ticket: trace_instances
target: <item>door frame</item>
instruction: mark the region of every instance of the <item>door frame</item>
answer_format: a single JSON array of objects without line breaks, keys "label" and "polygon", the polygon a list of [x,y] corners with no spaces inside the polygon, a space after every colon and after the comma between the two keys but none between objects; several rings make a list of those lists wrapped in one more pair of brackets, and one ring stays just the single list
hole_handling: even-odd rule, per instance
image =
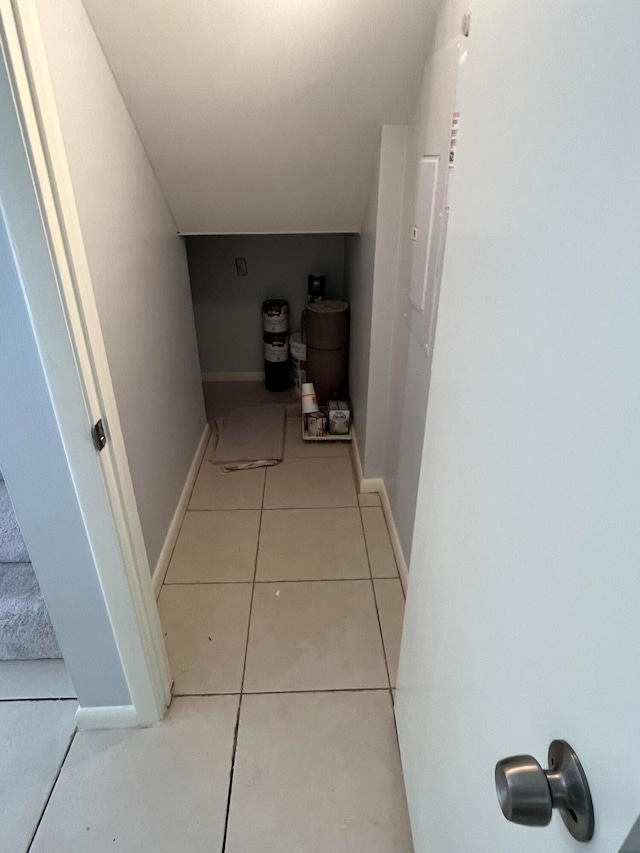
[{"label": "door frame", "polygon": [[[92,425],[102,418],[106,428],[108,442],[98,457],[117,533],[125,572],[122,577],[115,577],[95,563],[135,711],[135,720],[129,720],[128,725],[151,725],[161,720],[171,700],[171,677],[127,455],[73,190],[34,0],[0,0],[0,43],[7,65],[19,120],[58,284],[58,290],[76,360],[79,377]],[[133,621],[126,615],[132,611],[136,614]]]}]

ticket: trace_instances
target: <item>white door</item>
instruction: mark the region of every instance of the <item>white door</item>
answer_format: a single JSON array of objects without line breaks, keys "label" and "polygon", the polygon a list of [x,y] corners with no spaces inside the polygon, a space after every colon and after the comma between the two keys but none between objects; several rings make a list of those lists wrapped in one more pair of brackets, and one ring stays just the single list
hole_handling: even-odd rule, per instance
[{"label": "white door", "polygon": [[640,3],[567,0],[475,0],[472,12],[470,51],[462,94],[460,140],[450,195],[451,209],[437,328],[397,696],[397,719],[415,846],[418,853],[564,853],[581,849],[556,814],[547,828],[528,828],[507,822],[498,807],[493,776],[496,761],[512,754],[532,753],[545,768],[548,745],[556,738],[568,740],[583,762],[595,805],[595,835],[587,849],[604,853],[617,852],[640,812],[640,156],[640,61],[637,49]]}]

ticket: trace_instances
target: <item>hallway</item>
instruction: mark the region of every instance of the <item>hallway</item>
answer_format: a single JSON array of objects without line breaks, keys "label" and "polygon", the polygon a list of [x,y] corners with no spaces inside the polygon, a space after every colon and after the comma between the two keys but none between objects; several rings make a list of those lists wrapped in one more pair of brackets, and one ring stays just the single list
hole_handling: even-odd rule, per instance
[{"label": "hallway", "polygon": [[210,463],[214,438],[205,455],[158,602],[174,681],[174,701],[162,726],[142,731],[85,732],[76,735],[33,844],[32,851],[175,850],[262,853],[349,851],[400,853],[412,850],[392,708],[404,599],[378,495],[357,495],[348,447],[343,444],[311,444],[301,441],[299,419],[288,419],[284,462],[278,466],[225,474]]}]

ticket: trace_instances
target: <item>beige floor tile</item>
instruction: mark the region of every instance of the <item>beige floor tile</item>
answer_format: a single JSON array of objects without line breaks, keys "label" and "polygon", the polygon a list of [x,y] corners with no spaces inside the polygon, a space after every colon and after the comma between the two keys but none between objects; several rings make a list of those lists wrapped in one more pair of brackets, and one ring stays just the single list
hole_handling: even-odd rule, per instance
[{"label": "beige floor tile", "polygon": [[256,406],[266,403],[271,404],[278,403],[284,406],[288,416],[299,417],[301,408],[301,398],[292,387],[282,392],[272,392],[266,390],[264,380],[243,381],[233,380],[231,381],[203,381],[203,388],[205,404],[208,419],[210,423],[215,419],[221,419],[238,407]]},{"label": "beige floor tile", "polygon": [[209,439],[205,453],[203,458],[208,461],[212,460],[215,450],[217,444],[218,436],[215,426],[211,426],[211,435]]},{"label": "beige floor tile", "polygon": [[313,509],[267,510],[263,511],[258,555],[257,580],[329,580],[343,578],[369,578],[369,569],[359,511],[356,507],[334,509]]},{"label": "beige floor tile", "polygon": [[214,693],[231,693],[240,692],[251,597],[251,584],[233,584],[197,585],[165,585],[159,599],[159,611],[173,678],[175,695]]},{"label": "beige floor tile", "polygon": [[387,663],[392,687],[396,685],[405,603],[401,584],[399,579],[378,579],[374,580],[375,593],[377,602]]},{"label": "beige floor tile", "polygon": [[380,497],[378,493],[372,493],[362,493],[358,495],[359,504],[363,507],[377,506],[381,506]]},{"label": "beige floor tile", "polygon": [[202,464],[196,481],[189,505],[189,509],[193,510],[236,509],[257,509],[261,508],[265,474],[265,467],[225,473],[217,466],[205,459]]},{"label": "beige floor tile", "polygon": [[230,853],[391,853],[411,853],[412,845],[392,709],[388,691],[243,696],[242,703],[226,851]]},{"label": "beige floor tile", "polygon": [[268,469],[264,505],[266,509],[358,506],[350,460],[346,458],[327,458],[325,459],[286,459],[279,465]]},{"label": "beige floor tile", "polygon": [[261,510],[217,510],[213,511],[191,511],[186,513],[166,577],[165,583],[196,583],[242,581],[252,581],[254,575]]},{"label": "beige floor tile", "polygon": [[361,511],[371,571],[374,578],[398,578],[398,572],[386,523],[382,509],[378,507],[362,507]]},{"label": "beige floor tile", "polygon": [[308,458],[349,457],[349,442],[341,441],[325,441],[315,442],[302,440],[301,431],[301,419],[287,420],[285,438],[285,458]]},{"label": "beige floor tile", "polygon": [[176,698],[162,724],[153,728],[111,731],[81,732],[76,737],[31,849],[33,853],[109,853],[113,851],[147,853],[208,853],[222,849],[235,726],[239,696]]},{"label": "beige floor tile", "polygon": [[250,692],[298,690],[326,690],[352,688],[380,688],[388,685],[377,617],[370,581],[362,580],[329,581],[257,584],[254,594],[244,690]]},{"label": "beige floor tile", "polygon": [[0,661],[0,700],[33,699],[41,699],[45,698],[60,699],[75,698],[75,690],[62,659],[48,660],[26,660]]},{"label": "beige floor tile", "polygon": [[26,851],[69,745],[75,728],[76,701],[0,702],[0,808],[2,816],[0,823],[0,850],[7,853]]}]

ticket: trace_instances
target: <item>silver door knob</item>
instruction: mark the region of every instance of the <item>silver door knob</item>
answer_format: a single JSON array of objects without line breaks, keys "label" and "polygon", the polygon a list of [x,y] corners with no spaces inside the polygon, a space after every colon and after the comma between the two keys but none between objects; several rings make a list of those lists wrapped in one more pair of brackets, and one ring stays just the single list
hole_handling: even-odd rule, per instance
[{"label": "silver door knob", "polygon": [[529,826],[545,826],[550,823],[553,809],[558,809],[567,828],[573,837],[580,841],[590,841],[594,832],[594,811],[588,783],[581,764],[574,750],[565,741],[557,740],[551,743],[548,754],[549,770],[544,770],[536,759],[529,755],[512,756],[498,762],[495,769],[496,790],[502,811],[507,820]]}]

